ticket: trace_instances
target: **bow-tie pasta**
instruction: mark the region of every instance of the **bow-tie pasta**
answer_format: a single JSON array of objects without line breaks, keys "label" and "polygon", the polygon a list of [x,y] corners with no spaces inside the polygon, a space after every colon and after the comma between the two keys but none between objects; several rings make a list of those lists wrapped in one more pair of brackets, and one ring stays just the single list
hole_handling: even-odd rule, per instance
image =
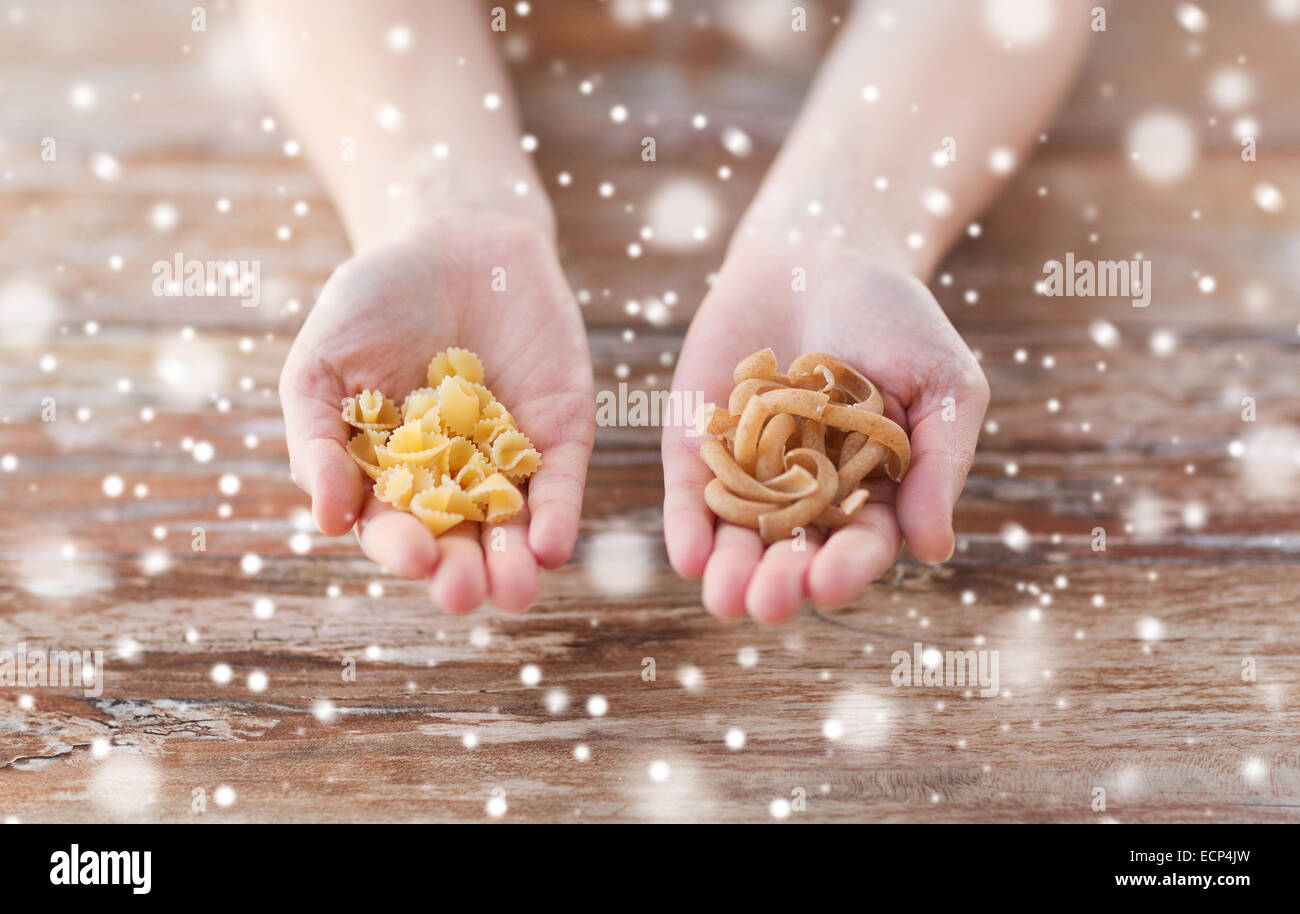
[{"label": "bow-tie pasta", "polygon": [[401,420],[396,405],[378,391],[365,390],[358,395],[344,399],[342,417],[349,425],[364,430],[390,430],[400,424]]},{"label": "bow-tie pasta", "polygon": [[536,472],[540,465],[540,455],[532,446],[528,438],[516,430],[508,430],[498,436],[488,451],[491,457],[493,465],[513,481],[521,481]]},{"label": "bow-tie pasta", "polygon": [[427,370],[428,383],[430,387],[438,387],[445,376],[456,376],[475,384],[482,384],[484,377],[484,368],[480,359],[470,350],[453,347],[435,355]]},{"label": "bow-tie pasta", "polygon": [[420,423],[417,421],[404,424],[391,432],[386,442],[375,446],[375,454],[381,468],[386,468],[399,464],[418,466],[436,465],[437,456],[451,448],[451,440],[437,432],[424,432]]},{"label": "bow-tie pasta", "polygon": [[439,398],[437,389],[425,387],[411,392],[403,402],[401,409],[403,423],[419,421],[423,430],[428,431],[439,431],[441,426],[439,411]]},{"label": "bow-tie pasta", "polygon": [[382,471],[375,448],[383,446],[388,434],[382,431],[362,430],[352,437],[347,446],[348,452],[367,475],[374,479],[378,479]]},{"label": "bow-tie pasta", "polygon": [[521,511],[524,501],[520,486],[541,467],[541,455],[518,428],[512,415],[483,383],[485,372],[481,360],[468,349],[450,348],[434,356],[427,369],[427,386],[410,391],[399,405],[377,390],[366,390],[343,401],[342,419],[359,431],[348,441],[347,452],[374,482],[374,497],[419,518],[437,536],[464,521],[498,523]]}]

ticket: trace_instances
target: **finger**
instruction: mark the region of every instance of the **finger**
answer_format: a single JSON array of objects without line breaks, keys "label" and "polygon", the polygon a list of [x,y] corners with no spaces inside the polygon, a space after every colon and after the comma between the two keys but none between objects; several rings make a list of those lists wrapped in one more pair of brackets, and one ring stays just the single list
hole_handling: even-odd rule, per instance
[{"label": "finger", "polygon": [[[715,520],[704,499],[704,489],[713,476],[698,454],[700,436],[695,434],[694,413],[682,416],[680,423],[665,424],[662,436],[661,457],[664,468],[664,537],[670,564],[679,575],[689,579],[699,578],[704,572],[714,546]],[[672,392],[679,395],[683,404],[692,404],[697,408],[707,402],[724,404],[732,385],[732,362],[720,357],[716,343],[698,313],[684,341],[672,383]]]},{"label": "finger", "polygon": [[973,461],[979,432],[988,403],[988,385],[976,366],[969,373],[961,389],[966,393],[956,394],[956,414],[945,421],[945,410],[932,410],[918,421],[912,421],[911,438],[913,462],[898,491],[898,518],[902,533],[913,553],[923,562],[942,562],[951,557],[954,547],[952,514]]},{"label": "finger", "polygon": [[481,605],[487,594],[486,574],[478,524],[466,521],[457,525],[437,539],[442,558],[429,584],[429,593],[435,603],[449,613],[460,614],[469,612]]},{"label": "finger", "polygon": [[728,523],[720,523],[714,539],[712,551],[703,570],[701,597],[704,606],[708,612],[722,619],[738,619],[745,615],[745,590],[763,552],[761,539],[755,531]]},{"label": "finger", "polygon": [[548,570],[563,565],[571,556],[578,536],[587,466],[591,448],[590,441],[563,441],[546,449],[542,467],[528,482],[528,509],[531,516],[527,536],[528,545],[539,563]]},{"label": "finger", "polygon": [[767,547],[747,587],[745,601],[748,612],[756,621],[770,625],[781,624],[798,613],[807,594],[805,579],[808,568],[817,553],[819,537],[809,529],[801,539],[793,537],[775,542]]},{"label": "finger", "polygon": [[714,545],[714,519],[704,500],[704,490],[713,475],[688,442],[682,428],[664,428],[662,450],[665,492],[663,514],[665,542],[671,567],[680,575],[689,579],[697,578],[704,573]]},{"label": "finger", "polygon": [[502,524],[482,524],[482,548],[485,559],[490,599],[493,605],[507,613],[518,613],[523,611],[537,598],[539,571],[536,559],[528,545],[529,518],[526,511],[522,511]]},{"label": "finger", "polygon": [[836,530],[818,550],[808,570],[807,581],[809,593],[815,605],[821,609],[837,609],[855,599],[896,560],[901,546],[901,536],[894,508],[885,504],[869,503],[857,513],[849,524]]},{"label": "finger", "polygon": [[427,577],[433,573],[438,564],[440,554],[436,538],[414,515],[399,511],[373,497],[366,499],[361,514],[356,523],[357,539],[364,553],[373,561],[398,576],[409,579]]},{"label": "finger", "polygon": [[348,427],[342,422],[338,406],[320,398],[319,390],[328,388],[326,381],[301,370],[287,368],[280,383],[280,398],[285,420],[287,445],[290,459],[291,475],[296,483],[312,497],[312,513],[318,528],[326,535],[339,536],[351,529],[361,509],[364,494],[363,473],[345,451]]}]

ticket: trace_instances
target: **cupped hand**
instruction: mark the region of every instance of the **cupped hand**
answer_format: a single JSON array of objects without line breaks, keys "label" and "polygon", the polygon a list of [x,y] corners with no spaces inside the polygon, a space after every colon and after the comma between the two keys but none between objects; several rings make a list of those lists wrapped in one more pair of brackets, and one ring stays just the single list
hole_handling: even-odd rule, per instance
[{"label": "cupped hand", "polygon": [[[450,612],[467,612],[487,599],[505,611],[522,611],[536,598],[540,565],[552,569],[569,559],[577,537],[586,470],[595,432],[591,367],[582,318],[558,264],[551,238],[533,223],[519,217],[475,212],[440,215],[411,227],[396,239],[346,262],[330,277],[289,352],[279,383],[293,479],[312,497],[312,513],[321,532],[336,537],[354,528],[364,553],[387,570],[407,578],[428,578],[431,599]],[[376,500],[369,480],[344,450],[352,430],[340,418],[343,398],[376,388],[400,403],[409,391],[426,385],[426,369],[433,354],[452,345],[471,349],[483,359],[487,383],[543,456],[542,468],[528,481],[526,509],[499,526],[463,522],[438,539],[415,517]]]},{"label": "cupped hand", "polygon": [[742,239],[735,244],[688,330],[672,386],[725,407],[736,362],[756,351],[771,346],[781,369],[803,352],[824,352],[836,355],[868,376],[884,394],[885,413],[911,434],[912,464],[902,483],[870,482],[870,499],[849,524],[824,537],[809,530],[805,541],[779,541],[764,547],[758,532],[714,519],[702,495],[712,475],[698,455],[698,441],[680,428],[665,428],[662,449],[665,477],[664,529],[668,554],[675,571],[690,579],[703,575],[702,600],[709,612],[724,618],[751,617],[772,625],[793,617],[807,598],[822,609],[837,608],[855,599],[897,559],[903,539],[922,562],[944,562],[953,552],[952,512],[972,462],[978,434],[989,399],[989,388],[979,365],[927,288],[918,280],[841,241],[812,246]]}]

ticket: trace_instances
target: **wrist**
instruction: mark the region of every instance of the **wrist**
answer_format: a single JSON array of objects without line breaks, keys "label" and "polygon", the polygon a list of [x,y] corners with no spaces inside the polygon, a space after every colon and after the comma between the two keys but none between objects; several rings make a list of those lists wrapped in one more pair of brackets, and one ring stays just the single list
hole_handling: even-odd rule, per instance
[{"label": "wrist", "polygon": [[814,260],[848,257],[872,262],[889,271],[910,275],[926,281],[938,263],[938,256],[923,245],[919,248],[908,245],[908,231],[887,213],[854,204],[844,197],[813,191],[794,189],[788,184],[778,193],[761,192],[741,219],[728,245],[727,260],[758,248],[783,247],[792,251],[803,249],[813,253]]},{"label": "wrist", "polygon": [[491,150],[462,147],[452,151],[439,143],[427,149],[385,156],[382,163],[354,164],[350,167],[366,169],[358,175],[343,174],[333,192],[340,214],[355,249],[360,252],[393,239],[416,224],[459,214],[481,214],[531,224],[553,244],[556,230],[553,210],[530,158],[514,149],[503,155],[499,145]]},{"label": "wrist", "polygon": [[[956,197],[950,182],[901,158],[890,144],[867,138],[850,129],[826,129],[824,124],[844,122],[845,118],[817,115],[798,125],[778,156],[736,233],[765,234],[802,241],[830,240],[854,246],[873,259],[927,281],[957,233],[957,212],[967,205],[946,195],[945,188]],[[847,162],[846,150],[858,150]]]}]

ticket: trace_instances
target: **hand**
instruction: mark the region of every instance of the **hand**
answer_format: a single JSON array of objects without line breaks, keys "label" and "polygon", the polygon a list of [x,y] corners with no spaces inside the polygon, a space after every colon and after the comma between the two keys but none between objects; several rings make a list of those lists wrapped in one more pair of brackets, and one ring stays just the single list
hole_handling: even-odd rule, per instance
[{"label": "hand", "polygon": [[[582,318],[558,264],[550,237],[530,221],[514,216],[475,212],[444,214],[414,226],[395,239],[345,263],[332,275],[289,352],[279,385],[293,478],[312,498],[313,515],[321,532],[336,537],[354,528],[367,557],[405,578],[430,577],[430,596],[451,613],[471,611],[487,597],[502,610],[520,612],[537,597],[538,564],[553,569],[570,558],[577,537],[585,475],[594,435],[593,381]],[[503,524],[504,536],[466,521],[436,540],[417,518],[374,499],[371,483],[344,449],[353,430],[340,419],[342,400],[365,389],[378,389],[399,402],[411,389],[426,386],[426,367],[435,353],[452,345],[471,349],[483,359],[488,384],[543,456],[542,469],[528,481],[526,509]],[[504,268],[505,291],[493,291],[493,270]]]},{"label": "hand", "polygon": [[[821,351],[838,356],[868,376],[884,394],[885,413],[911,434],[912,464],[902,484],[872,481],[870,499],[849,524],[824,539],[810,529],[802,552],[785,540],[764,547],[757,532],[714,519],[702,495],[712,475],[697,454],[698,438],[687,437],[681,428],[665,428],[662,450],[665,473],[664,528],[670,564],[686,578],[703,576],[702,601],[711,614],[736,619],[746,612],[763,623],[781,623],[797,613],[806,597],[825,610],[849,603],[896,560],[903,536],[921,561],[944,562],[953,552],[952,510],[964,484],[989,398],[988,385],[976,361],[923,283],[842,242],[804,246],[744,238],[736,243],[690,326],[676,370],[673,389],[702,393],[705,399],[725,406],[737,361],[758,350],[772,346],[782,370],[796,355]],[[797,267],[806,275],[806,291],[794,290]],[[945,422],[944,399],[951,396],[955,414]]]}]

